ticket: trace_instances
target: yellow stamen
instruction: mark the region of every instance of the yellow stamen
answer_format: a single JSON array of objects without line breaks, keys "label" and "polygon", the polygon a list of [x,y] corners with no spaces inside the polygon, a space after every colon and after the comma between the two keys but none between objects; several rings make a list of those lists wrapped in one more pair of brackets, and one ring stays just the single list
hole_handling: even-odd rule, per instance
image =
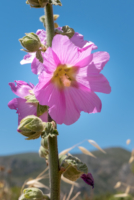
[{"label": "yellow stamen", "polygon": [[77,69],[76,67],[69,67],[66,65],[59,65],[56,69],[53,75],[52,81],[55,85],[56,84],[57,87],[61,89],[65,87],[69,87],[72,86],[72,83],[73,85],[75,81],[76,83],[75,77]]}]

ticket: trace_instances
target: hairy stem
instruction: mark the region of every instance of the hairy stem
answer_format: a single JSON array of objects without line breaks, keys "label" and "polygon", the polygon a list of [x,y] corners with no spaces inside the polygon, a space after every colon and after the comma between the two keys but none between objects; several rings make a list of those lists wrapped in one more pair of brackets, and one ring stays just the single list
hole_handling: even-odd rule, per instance
[{"label": "hairy stem", "polygon": [[59,165],[58,158],[57,141],[57,136],[53,137],[49,137],[48,141],[49,147],[49,166],[50,182],[50,199],[53,200],[60,200],[60,178]]},{"label": "hairy stem", "polygon": [[[53,200],[60,200],[60,178],[61,176],[59,170],[58,150],[57,145],[57,136],[53,136],[55,137],[50,137],[48,138],[49,150],[49,166],[50,184],[50,199]],[[45,8],[45,15],[46,23],[47,41],[47,46],[50,47],[51,47],[52,43],[52,40],[54,36],[54,27],[53,12],[53,8],[51,4],[47,4]],[[48,116],[48,122],[51,122],[52,120],[49,114]]]},{"label": "hairy stem", "polygon": [[52,40],[54,36],[54,27],[53,12],[53,8],[51,4],[47,4],[45,8],[45,13],[46,25],[47,39],[47,45],[49,48],[52,44]]}]

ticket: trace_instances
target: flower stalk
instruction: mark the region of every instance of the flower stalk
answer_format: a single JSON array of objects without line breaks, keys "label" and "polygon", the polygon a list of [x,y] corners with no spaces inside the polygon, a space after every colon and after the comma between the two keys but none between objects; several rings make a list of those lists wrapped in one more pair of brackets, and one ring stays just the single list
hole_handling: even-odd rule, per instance
[{"label": "flower stalk", "polygon": [[[60,177],[61,177],[59,169],[58,151],[57,142],[57,136],[51,137],[49,135],[48,139],[49,155],[49,169],[50,187],[50,199],[53,200],[60,200]],[[53,12],[53,8],[51,4],[47,4],[45,7],[46,26],[47,38],[47,46],[50,47],[51,47],[53,38],[54,36],[54,25]],[[50,116],[48,114],[48,122],[51,122],[52,120]]]},{"label": "flower stalk", "polygon": [[53,38],[54,36],[54,25],[53,12],[53,8],[51,4],[47,4],[45,7],[45,11],[46,25],[47,39],[47,46],[50,47],[51,47]]}]

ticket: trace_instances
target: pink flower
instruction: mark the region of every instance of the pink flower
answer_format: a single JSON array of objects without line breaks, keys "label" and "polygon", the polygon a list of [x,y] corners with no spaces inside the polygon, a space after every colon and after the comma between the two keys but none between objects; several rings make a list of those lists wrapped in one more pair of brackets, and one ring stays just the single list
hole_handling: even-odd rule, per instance
[{"label": "pink flower", "polygon": [[[34,74],[40,74],[43,70],[44,72],[45,68],[44,64],[43,64],[36,58],[36,54],[35,52],[33,53],[29,53],[24,56],[23,60],[21,60],[20,64],[26,64],[31,63],[31,69]],[[79,34],[80,33],[75,32],[74,36],[70,39],[75,45],[81,48],[85,46],[85,45],[87,46],[93,44],[93,49],[97,49],[97,46],[93,43],[89,41],[89,42],[86,40],[84,40],[83,35]],[[39,29],[36,33],[40,39],[42,44],[46,45],[46,31],[44,30]],[[61,30],[60,26],[58,29]]]},{"label": "pink flower", "polygon": [[[34,85],[30,83],[30,84],[27,83],[23,81],[15,81],[15,83],[9,83],[10,86],[12,91],[18,96],[21,98],[15,98],[8,103],[8,107],[11,109],[15,109],[17,111],[18,115],[18,124],[19,124],[21,120],[25,117],[29,115],[36,115],[37,117],[37,104],[31,103],[26,103],[27,100],[24,98],[29,95],[30,95],[30,90],[31,92],[34,88]],[[45,122],[47,122],[47,115],[48,117],[47,111],[40,116],[40,118]],[[15,84],[16,82],[16,86]]]},{"label": "pink flower", "polygon": [[43,64],[46,70],[41,73],[39,77],[39,83],[35,86],[34,91],[36,98],[41,105],[49,105],[49,113],[53,120],[55,120],[59,124],[65,123],[63,124],[69,125],[75,122],[79,119],[81,110],[85,112],[90,113],[100,112],[102,106],[101,101],[97,95],[93,92],[111,93],[111,89],[108,81],[100,72],[109,59],[109,54],[106,52],[99,52],[91,54],[93,48],[93,44],[81,49],[77,47],[71,42],[67,36],[56,35],[52,42],[52,48],[49,47],[45,53],[43,54],[44,58],[44,62]]}]

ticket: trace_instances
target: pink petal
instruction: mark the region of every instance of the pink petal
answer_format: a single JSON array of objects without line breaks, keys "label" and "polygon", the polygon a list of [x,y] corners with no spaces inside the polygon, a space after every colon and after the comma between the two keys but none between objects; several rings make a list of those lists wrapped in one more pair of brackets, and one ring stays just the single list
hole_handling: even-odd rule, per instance
[{"label": "pink petal", "polygon": [[102,107],[101,101],[97,95],[93,92],[87,88],[83,86],[80,83],[78,88],[72,87],[70,87],[69,91],[71,96],[72,96],[74,103],[75,101],[76,107],[80,110],[78,111],[83,111],[88,113],[99,112],[101,111],[101,107]]},{"label": "pink petal", "polygon": [[86,43],[83,47],[85,49],[90,47],[91,46],[92,46],[92,50],[96,50],[98,47],[92,42],[90,41]]},{"label": "pink petal", "polygon": [[[14,81],[15,83],[9,83],[9,87],[10,86],[13,93],[22,98],[23,98],[28,95],[29,95],[29,90],[32,90],[33,89],[32,85],[29,84],[23,81]],[[16,85],[14,84],[16,83]]]},{"label": "pink petal", "polygon": [[38,29],[40,30],[37,30],[36,34],[37,34],[40,40],[43,45],[46,45],[46,37],[47,39],[46,35],[46,31],[42,29]]},{"label": "pink petal", "polygon": [[48,122],[48,112],[47,111],[45,112],[38,118],[42,119],[43,122]]},{"label": "pink petal", "polygon": [[92,47],[87,48],[87,49],[82,51],[77,47],[73,44],[67,36],[57,35],[53,38],[52,47],[53,51],[57,54],[58,57],[61,62],[61,64],[65,64],[70,66],[74,66],[83,67],[87,65],[91,62],[92,58],[91,53]]},{"label": "pink petal", "polygon": [[26,103],[26,100],[21,98],[16,98],[12,100],[8,103],[8,107],[11,109],[13,109],[17,110],[18,116],[18,124],[19,124],[21,120],[25,117],[29,115],[36,115],[36,114],[37,107],[36,106],[32,104]]},{"label": "pink petal", "polygon": [[104,75],[100,74],[99,74],[95,76],[90,76],[89,79],[89,84],[92,91],[105,93],[108,94],[111,92],[111,88],[108,81],[105,77]]},{"label": "pink petal", "polygon": [[[47,87],[47,84],[48,86],[53,74],[48,73],[44,71],[39,75],[39,82],[34,88],[34,92],[35,96],[38,96],[38,93],[40,93],[40,90],[46,87]],[[46,105],[44,104],[42,103],[42,105]]]},{"label": "pink petal", "polygon": [[8,106],[10,109],[14,109],[17,110],[18,106],[18,103],[17,98],[12,99],[8,104]]},{"label": "pink petal", "polygon": [[77,32],[75,32],[75,33],[71,39],[70,40],[77,46],[81,48],[89,41],[84,40],[84,39],[83,35],[82,35]]},{"label": "pink petal", "polygon": [[39,91],[39,94],[35,89],[35,95],[37,99],[41,105],[48,105],[50,107],[49,112],[49,113],[53,120],[55,120],[58,124],[62,124],[64,120],[65,112],[65,100],[64,95],[61,89],[60,91],[53,83],[49,82],[49,84]]},{"label": "pink petal", "polygon": [[74,123],[78,120],[80,116],[80,112],[77,106],[76,105],[74,100],[70,92],[70,89],[68,88],[67,87],[64,91],[65,98],[66,104],[66,108],[65,117],[63,123],[67,125],[70,125]]},{"label": "pink petal", "polygon": [[23,59],[23,60],[20,61],[21,66],[22,65],[25,64],[32,63],[33,59],[36,57],[35,53],[29,53],[25,55]]},{"label": "pink petal", "polygon": [[53,48],[48,48],[47,50],[43,55],[43,59],[44,59],[43,63],[47,71],[48,72],[49,72],[53,73],[58,65],[62,64],[61,63],[59,59],[55,53],[52,49]]},{"label": "pink petal", "polygon": [[88,71],[89,67],[89,66],[82,68],[81,69],[80,67],[77,73],[76,78],[77,82],[78,82],[91,90],[97,92],[107,93],[107,94],[111,92],[111,88],[108,81],[103,75],[98,72],[98,71],[94,74],[92,73],[91,75]]},{"label": "pink petal", "polygon": [[98,48],[93,42],[89,41],[89,43],[86,39],[85,41],[83,35],[80,34],[76,32],[75,33],[71,39],[70,39],[77,47],[84,48],[92,45],[92,49],[94,50]]},{"label": "pink petal", "polygon": [[40,74],[43,70],[44,72],[45,68],[43,64],[44,63],[42,63],[35,57],[33,61],[32,60],[31,69],[34,74]]},{"label": "pink petal", "polygon": [[18,104],[18,122],[19,124],[21,120],[25,117],[29,115],[36,115],[36,113],[37,107],[35,105],[28,103],[27,104],[25,99],[17,98]]},{"label": "pink petal", "polygon": [[88,73],[90,74],[94,74],[100,72],[108,61],[109,61],[110,56],[109,55],[107,52],[103,52],[99,51],[101,52],[96,52],[92,54],[93,56],[92,62],[89,64]]}]

